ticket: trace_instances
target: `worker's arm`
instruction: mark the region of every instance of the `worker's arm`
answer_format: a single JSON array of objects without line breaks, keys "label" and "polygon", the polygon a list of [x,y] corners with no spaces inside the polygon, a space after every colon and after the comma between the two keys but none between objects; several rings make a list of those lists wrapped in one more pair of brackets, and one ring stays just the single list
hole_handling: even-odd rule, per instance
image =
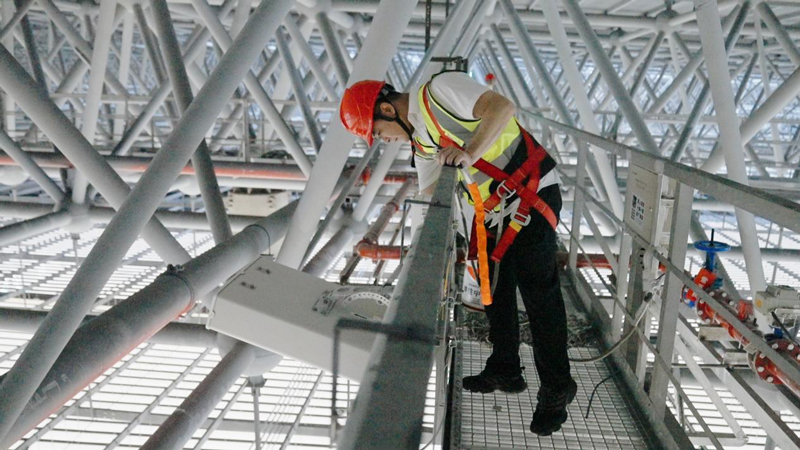
[{"label": "worker's arm", "polygon": [[431,185],[425,188],[420,191],[421,194],[427,197],[432,197],[438,182],[439,181],[435,182]]},{"label": "worker's arm", "polygon": [[472,138],[467,144],[463,152],[454,148],[442,149],[437,155],[437,159],[440,164],[471,166],[486,153],[493,143],[498,139],[508,122],[512,118],[516,111],[514,104],[505,97],[492,91],[487,91],[479,97],[473,109],[473,116],[481,121]]},{"label": "worker's arm", "polygon": [[435,159],[431,158],[429,159],[420,157],[419,154],[413,156],[418,176],[418,180],[421,194],[432,197],[437,182],[441,174],[442,168]]}]

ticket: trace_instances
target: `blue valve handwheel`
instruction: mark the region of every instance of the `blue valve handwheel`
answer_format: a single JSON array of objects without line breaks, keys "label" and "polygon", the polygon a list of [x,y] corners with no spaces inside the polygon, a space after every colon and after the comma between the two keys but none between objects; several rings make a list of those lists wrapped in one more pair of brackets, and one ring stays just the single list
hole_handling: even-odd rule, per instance
[{"label": "blue valve handwheel", "polygon": [[716,253],[729,251],[731,248],[731,246],[725,243],[717,241],[699,241],[694,243],[695,248],[702,251]]}]

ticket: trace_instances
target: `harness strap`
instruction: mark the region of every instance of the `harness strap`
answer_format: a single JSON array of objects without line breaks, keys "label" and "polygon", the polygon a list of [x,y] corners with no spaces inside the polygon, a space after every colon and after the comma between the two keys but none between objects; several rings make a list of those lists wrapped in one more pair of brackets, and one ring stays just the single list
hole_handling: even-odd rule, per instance
[{"label": "harness strap", "polygon": [[[553,229],[557,228],[558,219],[550,207],[537,194],[539,184],[541,163],[547,156],[546,151],[525,131],[521,129],[528,155],[526,161],[511,175],[482,158],[476,161],[473,166],[501,184],[484,203],[476,184],[468,186],[474,202],[476,215],[473,225],[473,237],[477,234],[478,246],[477,250],[481,275],[485,266],[488,278],[488,259],[484,265],[486,251],[485,210],[492,210],[506,197],[515,193],[521,198],[520,204],[512,219],[508,228],[502,235],[491,256],[492,260],[499,263],[523,226],[531,222],[530,210],[534,209],[544,217]],[[454,147],[464,149],[449,137],[432,112],[429,101],[428,84],[423,86],[423,104],[430,119],[439,133],[439,148]],[[481,276],[482,299],[484,285],[483,276]]]},{"label": "harness strap", "polygon": [[479,251],[478,252],[478,262],[482,305],[487,306],[492,304],[492,297],[489,272],[489,261],[487,253],[487,235],[484,222],[485,218],[485,213],[477,184],[471,181],[467,186],[475,202],[476,232]]},{"label": "harness strap", "polygon": [[[544,149],[537,145],[528,133],[523,132],[524,139],[528,153],[528,158],[523,165],[510,176],[501,171],[506,176],[501,180],[501,184],[484,204],[485,208],[494,208],[495,202],[499,202],[509,193],[515,192],[521,199],[519,207],[512,217],[509,226],[502,235],[491,256],[492,260],[499,263],[508,249],[513,243],[521,228],[529,223],[531,219],[530,212],[532,208],[540,213],[555,231],[558,220],[551,208],[537,195],[540,178],[540,164],[546,155]],[[528,176],[528,182],[523,187],[522,180]],[[507,194],[500,192],[505,189]]]}]

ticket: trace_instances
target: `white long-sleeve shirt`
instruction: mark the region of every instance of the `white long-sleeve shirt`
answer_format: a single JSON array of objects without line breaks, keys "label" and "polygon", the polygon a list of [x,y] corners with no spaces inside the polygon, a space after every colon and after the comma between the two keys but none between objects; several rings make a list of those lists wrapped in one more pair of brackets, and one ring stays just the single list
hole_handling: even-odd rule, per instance
[{"label": "white long-sleeve shirt", "polygon": [[[444,108],[461,118],[468,120],[478,119],[473,114],[474,107],[481,95],[490,90],[487,86],[479,83],[463,72],[446,72],[435,77],[429,88],[433,96]],[[410,90],[409,101],[408,120],[415,129],[413,137],[418,138],[426,145],[435,146],[425,131],[426,127],[422,114],[417,94],[422,85],[417,85]],[[425,159],[415,156],[415,163],[419,178],[419,187],[421,191],[426,189],[435,184],[441,173],[441,167],[436,160]],[[562,184],[561,180],[556,170],[552,170],[540,180],[539,189],[555,184]]]}]

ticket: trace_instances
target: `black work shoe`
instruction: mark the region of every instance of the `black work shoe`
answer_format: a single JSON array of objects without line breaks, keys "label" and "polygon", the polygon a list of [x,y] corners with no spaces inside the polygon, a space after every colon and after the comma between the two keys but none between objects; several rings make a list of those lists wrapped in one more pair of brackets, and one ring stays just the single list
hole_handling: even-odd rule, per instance
[{"label": "black work shoe", "polygon": [[574,380],[570,379],[569,383],[563,388],[559,390],[542,387],[537,394],[537,406],[529,429],[534,433],[540,436],[548,436],[561,429],[562,424],[566,422],[568,415],[566,408],[574,400],[577,390],[577,386]]},{"label": "black work shoe", "polygon": [[521,374],[513,375],[502,375],[484,371],[477,375],[464,377],[462,383],[465,390],[478,393],[490,393],[498,390],[507,393],[515,394],[523,392],[527,388],[527,384]]}]

